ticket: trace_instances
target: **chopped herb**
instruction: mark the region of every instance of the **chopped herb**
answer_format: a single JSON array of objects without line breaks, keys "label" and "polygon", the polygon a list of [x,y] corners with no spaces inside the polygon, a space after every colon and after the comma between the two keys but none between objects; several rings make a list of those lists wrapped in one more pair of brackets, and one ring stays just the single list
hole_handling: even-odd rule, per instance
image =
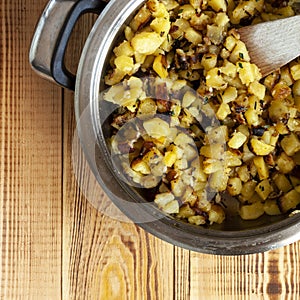
[{"label": "chopped herb", "polygon": [[235,112],[239,114],[240,113],[246,112],[247,110],[247,108],[243,106],[238,106],[235,108]]},{"label": "chopped herb", "polygon": [[243,68],[243,65],[240,61],[238,64],[240,68]]},{"label": "chopped herb", "polygon": [[252,130],[252,134],[258,136],[263,136],[264,133],[266,129],[262,127],[257,127],[259,128],[253,128]]},{"label": "chopped herb", "polygon": [[180,9],[178,12],[178,14],[181,14],[183,11],[183,9]]},{"label": "chopped herb", "polygon": [[244,57],[243,53],[239,53],[239,57],[242,59],[244,59]]},{"label": "chopped herb", "polygon": [[203,100],[203,104],[207,104],[209,101],[208,97],[204,97]]}]

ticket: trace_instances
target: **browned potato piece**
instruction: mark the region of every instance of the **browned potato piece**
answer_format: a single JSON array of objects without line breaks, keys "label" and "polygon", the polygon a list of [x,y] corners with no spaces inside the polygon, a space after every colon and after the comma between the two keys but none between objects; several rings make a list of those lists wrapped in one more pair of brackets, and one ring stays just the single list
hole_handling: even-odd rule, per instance
[{"label": "browned potato piece", "polygon": [[282,212],[287,212],[292,209],[296,208],[299,203],[300,205],[300,194],[294,189],[287,193],[279,199],[279,206]]}]

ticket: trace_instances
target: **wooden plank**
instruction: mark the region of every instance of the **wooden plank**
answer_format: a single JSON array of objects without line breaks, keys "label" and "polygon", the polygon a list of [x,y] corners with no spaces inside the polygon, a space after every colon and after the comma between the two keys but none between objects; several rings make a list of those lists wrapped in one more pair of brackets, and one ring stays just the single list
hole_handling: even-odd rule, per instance
[{"label": "wooden plank", "polygon": [[[123,223],[114,216],[121,215],[106,197],[86,165],[83,154],[79,152],[78,144],[73,142],[75,126],[73,100],[73,93],[66,92],[64,104],[64,197],[63,218],[64,222],[63,235],[64,246],[63,265],[63,299],[142,299],[173,299],[173,246],[155,238],[122,217]],[[69,45],[69,63],[70,69],[77,69],[70,63],[77,60],[85,34],[90,29],[92,17],[87,16],[80,20]],[[77,150],[78,154],[73,165],[71,160],[72,152],[72,144]],[[77,177],[73,174],[76,169]]]},{"label": "wooden plank", "polygon": [[221,299],[227,300],[243,299],[247,300],[260,299],[299,299],[300,295],[300,285],[299,280],[300,264],[299,257],[300,243],[298,242],[286,247],[260,254],[240,256],[225,257],[200,254],[191,252],[191,299]]},{"label": "wooden plank", "polygon": [[28,49],[36,22],[44,6],[47,1],[17,0],[15,1],[1,1],[0,8],[1,36],[0,49],[0,92],[1,96],[0,113],[0,211],[0,249],[1,253],[0,274],[1,278],[0,293],[0,299],[60,299],[61,291],[61,150],[62,143],[61,136],[61,94],[60,89],[40,79],[31,71],[28,61]]},{"label": "wooden plank", "polygon": [[183,300],[194,299],[190,297],[190,260],[191,262],[190,257],[191,252],[187,250],[177,247],[175,247],[174,256],[174,299]]}]

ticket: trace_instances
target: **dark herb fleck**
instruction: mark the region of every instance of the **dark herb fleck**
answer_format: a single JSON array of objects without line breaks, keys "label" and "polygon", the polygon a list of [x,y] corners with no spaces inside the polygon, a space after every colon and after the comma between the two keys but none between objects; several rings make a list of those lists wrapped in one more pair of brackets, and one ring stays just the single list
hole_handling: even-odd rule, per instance
[{"label": "dark herb fleck", "polygon": [[247,111],[247,108],[243,106],[239,106],[235,107],[235,112],[238,113],[242,113]]},{"label": "dark herb fleck", "polygon": [[259,128],[252,128],[252,134],[256,136],[262,136],[264,133],[266,129],[262,127],[257,127]]},{"label": "dark herb fleck", "polygon": [[209,101],[208,97],[204,97],[203,99],[203,103],[204,105],[208,103]]}]

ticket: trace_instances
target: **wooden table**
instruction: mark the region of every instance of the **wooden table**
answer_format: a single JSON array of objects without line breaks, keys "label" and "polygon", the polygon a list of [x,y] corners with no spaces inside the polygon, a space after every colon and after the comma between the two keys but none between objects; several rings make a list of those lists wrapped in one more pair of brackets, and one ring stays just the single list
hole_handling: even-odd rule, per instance
[{"label": "wooden table", "polygon": [[[0,159],[0,220],[1,278],[0,295],[1,299],[160,299],[213,299],[300,299],[300,242],[289,246],[262,254],[234,257],[225,257],[200,254],[172,246],[148,234],[130,222],[121,222],[108,216],[116,212],[99,187],[95,186],[92,195],[86,196],[103,202],[102,208],[97,211],[84,194],[85,187],[93,185],[93,179],[87,170],[81,153],[75,160],[79,173],[79,185],[72,164],[72,146],[76,124],[74,118],[73,93],[62,89],[40,78],[31,71],[28,61],[28,51],[35,25],[45,5],[48,0],[2,0],[0,5],[1,35],[0,76],[1,80]],[[78,60],[81,45],[93,21],[93,17],[82,18],[76,29],[69,47],[68,56],[71,62]]]}]

